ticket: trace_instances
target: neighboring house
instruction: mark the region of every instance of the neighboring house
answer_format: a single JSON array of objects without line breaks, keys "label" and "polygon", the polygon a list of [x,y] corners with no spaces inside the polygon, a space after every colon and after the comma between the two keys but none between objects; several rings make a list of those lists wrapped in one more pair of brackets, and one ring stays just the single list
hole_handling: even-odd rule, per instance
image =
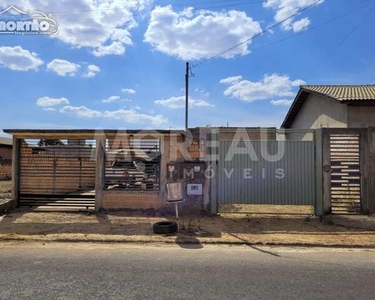
[{"label": "neighboring house", "polygon": [[333,128],[362,128],[375,126],[375,85],[303,85],[300,89],[281,127],[287,129],[304,129]]},{"label": "neighboring house", "polygon": [[7,180],[11,179],[11,173],[12,165],[11,167],[12,161],[12,150],[13,140],[8,138],[4,138],[0,137],[0,180]]},{"label": "neighboring house", "polygon": [[12,147],[13,143],[12,139],[0,137],[0,160],[11,160],[12,158]]}]

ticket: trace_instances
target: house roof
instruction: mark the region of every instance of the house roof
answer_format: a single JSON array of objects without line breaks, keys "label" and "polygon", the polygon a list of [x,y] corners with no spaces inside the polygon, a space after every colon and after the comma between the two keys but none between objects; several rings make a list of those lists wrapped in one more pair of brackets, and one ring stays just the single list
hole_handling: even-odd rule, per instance
[{"label": "house roof", "polygon": [[335,99],[341,101],[367,100],[375,100],[375,85],[302,85],[301,89],[318,93]]},{"label": "house roof", "polygon": [[281,126],[281,128],[290,128],[294,120],[298,114],[304,103],[309,95],[313,93],[319,95],[339,101],[343,103],[360,103],[369,104],[375,101],[375,85],[302,85],[284,121]]},{"label": "house roof", "polygon": [[13,140],[9,138],[6,138],[0,137],[0,145],[11,146],[13,145]]}]

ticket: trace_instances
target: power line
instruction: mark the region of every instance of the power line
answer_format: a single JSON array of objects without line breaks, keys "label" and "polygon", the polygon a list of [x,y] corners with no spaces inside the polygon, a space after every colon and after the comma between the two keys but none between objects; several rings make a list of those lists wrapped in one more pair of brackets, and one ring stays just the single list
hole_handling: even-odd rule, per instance
[{"label": "power line", "polygon": [[219,53],[192,66],[195,68],[207,62],[224,54],[258,37],[278,26],[297,15],[321,2],[321,0],[317,0],[308,6],[300,10],[286,18],[276,23],[264,30],[250,38],[243,41]]},{"label": "power line", "polygon": [[341,15],[339,15],[333,18],[323,22],[314,26],[312,26],[302,31],[296,32],[284,38],[275,41],[256,48],[251,49],[252,52],[254,52],[270,46],[284,41],[292,38],[298,35],[300,35],[309,31],[314,30],[320,27],[328,24],[345,17],[367,6],[373,2],[375,0],[371,0],[370,2],[366,4],[349,11]]},{"label": "power line", "polygon": [[[336,16],[333,18],[323,22],[314,26],[312,26],[302,31],[298,32],[296,32],[286,37],[266,44],[256,48],[252,48],[250,49],[252,53],[282,42],[290,39],[297,36],[305,33],[309,31],[314,30],[318,28],[338,20],[352,14],[361,9],[362,9],[370,4],[372,4],[375,0],[370,0],[369,2],[364,5],[362,5],[343,14]],[[222,62],[218,60],[216,63]],[[216,62],[212,63],[210,64],[216,64],[214,63]],[[375,76],[374,79],[375,81]]]},{"label": "power line", "polygon": [[329,59],[337,50],[358,28],[370,15],[375,9],[375,5],[364,17],[360,20],[344,38],[335,46],[331,53],[324,58],[318,65],[317,67],[313,69],[313,71],[304,79],[306,80],[312,75]]},{"label": "power line", "polygon": [[[335,48],[318,66],[305,78],[303,79],[307,80],[315,71],[319,69],[322,64],[330,57],[332,56],[339,46],[345,42],[350,36],[350,35],[354,33],[357,28],[365,21],[374,10],[375,6],[374,6],[353,28],[339,43]],[[353,10],[352,11],[337,17],[336,17],[331,20],[336,20],[343,16],[345,16],[352,12],[362,8],[368,5],[369,3],[367,3],[367,4]],[[267,120],[272,116],[279,111],[275,111],[273,112],[272,112],[265,118],[264,122]],[[371,83],[375,80],[375,76],[371,79],[370,83]],[[320,26],[322,24],[316,25],[315,28]],[[330,21],[327,21],[321,24],[328,23]],[[372,2],[374,1],[369,2],[371,3]]]},{"label": "power line", "polygon": [[[252,4],[262,3],[263,1],[264,0],[260,1],[256,1],[250,2],[246,1],[240,2],[233,4],[205,7],[199,8],[195,8],[197,11],[197,9],[202,10],[207,10],[217,8],[224,8],[238,6]],[[116,8],[110,8],[112,9],[92,10],[72,11],[50,12],[50,14],[71,14],[69,13],[76,14],[90,12],[109,10],[113,10]],[[40,43],[40,40],[36,41],[32,41],[23,43],[17,43],[17,45],[23,45],[27,44]],[[135,17],[143,15],[143,11],[142,13],[136,13],[132,12],[132,17]],[[170,18],[169,16],[165,18],[158,18],[158,21]],[[83,19],[81,17],[80,20],[90,19],[88,17]],[[163,13],[158,13],[154,12],[153,14],[165,14]],[[44,41],[48,41],[51,39],[44,39]],[[59,40],[62,41],[60,42],[67,43],[66,41]],[[181,6],[179,7],[187,7],[185,6],[179,5]],[[6,46],[13,46],[11,45],[3,45]],[[119,19],[117,18],[111,18],[114,19]],[[121,8],[125,8],[127,7],[123,7]],[[174,6],[177,7],[179,6]]]}]

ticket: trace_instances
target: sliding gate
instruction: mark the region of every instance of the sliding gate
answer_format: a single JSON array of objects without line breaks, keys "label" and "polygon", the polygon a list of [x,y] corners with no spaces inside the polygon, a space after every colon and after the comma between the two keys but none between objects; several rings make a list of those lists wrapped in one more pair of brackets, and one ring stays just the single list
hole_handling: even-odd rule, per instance
[{"label": "sliding gate", "polygon": [[239,142],[227,141],[219,141],[219,156],[218,167],[219,177],[217,182],[219,211],[223,212],[221,206],[229,204],[295,205],[304,205],[315,206],[315,168],[314,141],[243,141]]},{"label": "sliding gate", "polygon": [[64,140],[52,139],[30,140],[21,140],[20,155],[20,185],[19,206],[23,206],[45,208],[67,208],[84,209],[95,208],[95,174],[96,170],[95,155],[95,141],[81,140]]}]

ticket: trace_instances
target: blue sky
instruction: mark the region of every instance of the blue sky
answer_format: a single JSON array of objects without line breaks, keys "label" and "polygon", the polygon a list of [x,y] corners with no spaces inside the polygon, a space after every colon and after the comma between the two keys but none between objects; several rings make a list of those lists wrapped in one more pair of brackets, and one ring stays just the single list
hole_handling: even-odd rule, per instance
[{"label": "blue sky", "polygon": [[[1,107],[0,128],[120,128],[124,129],[145,128],[182,128],[184,124],[184,110],[183,106],[185,61],[190,61],[194,75],[190,80],[190,126],[236,126],[280,126],[300,84],[370,84],[375,78],[375,64],[373,31],[375,20],[375,1],[363,0],[325,0],[259,37],[201,65],[193,67],[198,63],[210,58],[232,46],[249,38],[279,21],[312,4],[315,0],[200,0],[163,1],[141,0],[67,0],[63,1],[21,0],[5,1],[0,4],[1,11],[13,4],[24,12],[39,11],[53,14],[60,31],[55,35],[0,35],[0,49]],[[0,19],[17,18],[17,14],[8,12],[1,15]]]}]

